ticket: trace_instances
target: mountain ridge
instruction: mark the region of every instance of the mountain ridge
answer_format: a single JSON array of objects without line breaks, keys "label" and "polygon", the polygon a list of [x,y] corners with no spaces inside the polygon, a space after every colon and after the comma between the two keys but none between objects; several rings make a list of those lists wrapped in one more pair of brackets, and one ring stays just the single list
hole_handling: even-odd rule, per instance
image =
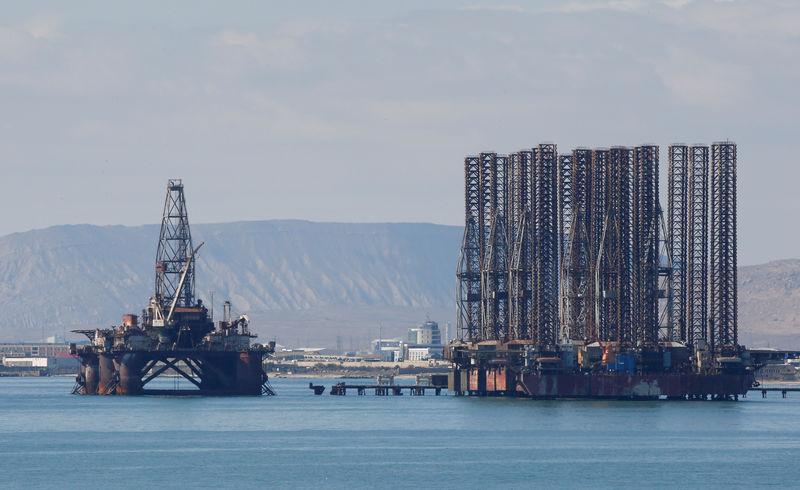
[{"label": "mountain ridge", "polygon": [[[456,265],[461,232],[458,227],[425,223],[319,223],[301,220],[272,220],[192,225],[193,243],[206,242],[197,259],[196,276],[197,296],[207,302],[213,289],[217,300],[230,299],[237,310],[258,313],[326,308],[403,308],[411,310],[439,311],[453,304]],[[76,328],[92,328],[118,322],[122,313],[140,311],[153,291],[155,250],[159,231],[159,225],[122,226],[65,225],[0,237],[0,336],[10,340],[38,340],[43,330],[48,335]]]},{"label": "mountain ridge", "polygon": [[[206,242],[197,259],[197,296],[208,303],[213,289],[216,303],[230,298],[236,311],[250,313],[256,333],[295,344],[335,345],[338,337],[351,338],[359,346],[380,335],[402,337],[407,328],[429,317],[451,327],[451,335],[455,335],[456,302],[456,270],[462,227],[424,223],[345,223],[284,219],[191,224],[194,243]],[[141,312],[154,288],[154,264],[159,225],[132,226],[78,224],[14,233],[0,237],[0,339],[7,341],[32,341],[78,328],[94,328],[118,323],[122,314]],[[739,267],[739,306],[740,342],[748,345],[778,345],[788,348],[800,348],[800,259],[780,259],[766,263]]]}]

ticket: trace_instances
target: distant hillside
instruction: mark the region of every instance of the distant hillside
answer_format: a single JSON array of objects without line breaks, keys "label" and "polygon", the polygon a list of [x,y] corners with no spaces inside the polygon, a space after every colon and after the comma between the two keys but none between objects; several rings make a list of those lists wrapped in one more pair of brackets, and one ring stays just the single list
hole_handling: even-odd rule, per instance
[{"label": "distant hillside", "polygon": [[[197,293],[207,301],[213,289],[217,303],[230,298],[236,311],[251,313],[254,319],[269,322],[282,321],[282,325],[253,325],[270,337],[280,333],[303,343],[318,341],[320,327],[333,329],[322,336],[329,342],[341,334],[349,343],[350,325],[370,328],[365,337],[378,337],[380,322],[386,322],[386,335],[400,334],[406,327],[425,320],[426,312],[437,316],[443,322],[454,318],[455,271],[461,232],[458,227],[423,224],[353,224],[292,221],[266,221],[222,224],[191,225],[195,244],[205,241],[197,262]],[[76,328],[117,324],[124,312],[140,312],[153,290],[155,250],[159,231],[157,226],[126,227],[118,226],[101,227],[84,225],[56,227],[0,237],[0,338],[7,340],[32,340]],[[299,310],[319,312],[299,327],[286,312]]]},{"label": "distant hillside", "polygon": [[748,345],[780,347],[800,349],[800,259],[787,259],[754,266],[740,267],[739,272],[739,307],[740,341]]},{"label": "distant hillside", "polygon": [[[370,338],[403,336],[406,328],[429,318],[451,324],[451,335],[455,334],[455,273],[462,228],[427,224],[355,224],[294,221],[263,221],[220,224],[192,225],[194,243],[206,242],[199,255],[197,270],[197,294],[207,302],[213,289],[217,308],[223,299],[230,299],[236,311],[249,313],[256,333],[289,345],[322,345],[365,346]],[[137,227],[76,225],[55,227],[0,237],[0,341],[36,340],[73,329],[118,324],[123,313],[139,313],[153,291],[155,250],[159,229],[154,225]],[[784,260],[740,269],[740,340],[747,345],[800,348],[800,260]]]}]

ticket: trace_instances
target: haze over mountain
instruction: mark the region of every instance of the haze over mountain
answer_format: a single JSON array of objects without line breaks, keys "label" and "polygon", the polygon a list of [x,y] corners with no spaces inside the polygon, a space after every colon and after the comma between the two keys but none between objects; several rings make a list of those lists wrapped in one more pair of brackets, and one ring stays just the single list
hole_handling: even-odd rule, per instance
[{"label": "haze over mountain", "polygon": [[759,265],[739,268],[739,308],[740,342],[750,346],[765,346],[800,349],[800,260],[795,259],[773,261]]},{"label": "haze over mountain", "polygon": [[[196,294],[208,304],[213,289],[217,309],[223,300],[230,299],[236,312],[250,314],[254,331],[283,343],[336,345],[336,336],[343,336],[343,344],[365,345],[369,338],[403,335],[407,328],[430,317],[443,323],[455,321],[455,276],[461,232],[460,227],[423,224],[367,224],[315,223],[300,221],[264,221],[192,225],[194,245],[205,242],[196,264]],[[154,225],[136,227],[75,225],[55,227],[0,237],[0,340],[35,340],[74,329],[118,324],[123,313],[139,313],[154,290],[154,260],[159,227]]]},{"label": "haze over mountain", "polygon": [[[398,223],[378,224],[319,223],[301,221],[259,221],[192,225],[195,246],[204,241],[197,263],[197,295],[208,303],[213,289],[217,312],[223,299],[231,299],[235,312],[250,314],[253,329],[264,340],[274,338],[285,345],[304,345],[362,347],[372,338],[404,336],[406,329],[430,317],[444,326],[449,321],[451,337],[455,335],[455,274],[462,229],[455,226]],[[74,225],[60,226],[0,237],[0,341],[33,341],[74,329],[118,324],[123,313],[139,313],[153,291],[155,250],[159,229],[156,225],[135,227]],[[750,346],[775,346],[799,348],[800,316],[800,260],[785,260],[740,268],[740,341]]]}]

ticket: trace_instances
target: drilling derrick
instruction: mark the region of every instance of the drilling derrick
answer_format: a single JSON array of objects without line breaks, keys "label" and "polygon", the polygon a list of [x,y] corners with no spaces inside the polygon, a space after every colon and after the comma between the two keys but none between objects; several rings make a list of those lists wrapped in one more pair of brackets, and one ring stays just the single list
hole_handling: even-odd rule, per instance
[{"label": "drilling derrick", "polygon": [[634,149],[633,199],[632,216],[633,246],[631,303],[632,317],[631,341],[635,344],[639,343],[654,344],[658,341],[658,233],[659,229],[658,212],[658,146],[641,146]]},{"label": "drilling derrick", "polygon": [[480,338],[481,330],[481,279],[483,243],[481,201],[481,159],[477,157],[467,157],[464,162],[465,170],[465,229],[463,237],[458,271],[459,297],[459,313],[458,322],[459,338],[463,340],[476,341]]},{"label": "drilling derrick", "polygon": [[589,337],[592,327],[592,281],[591,218],[590,213],[592,201],[591,180],[592,151],[587,149],[575,149],[571,158],[561,157],[562,163],[560,168],[563,175],[562,182],[568,181],[572,184],[569,200],[562,190],[562,201],[560,205],[560,211],[563,217],[570,217],[571,222],[565,225],[561,239],[566,245],[562,247],[561,266],[561,296],[562,302],[561,315],[562,339],[582,340]]},{"label": "drilling derrick", "polygon": [[668,236],[672,262],[672,266],[670,286],[671,301],[669,318],[671,330],[680,341],[686,343],[690,335],[687,334],[687,244],[688,204],[687,199],[689,164],[689,151],[687,145],[673,145],[669,147],[668,188]]},{"label": "drilling derrick", "polygon": [[534,151],[521,151],[511,156],[511,166],[509,174],[510,206],[511,214],[509,222],[514,224],[511,235],[512,250],[511,255],[511,269],[510,328],[512,340],[530,340],[533,309],[531,293],[531,262],[532,254],[530,209],[531,205],[531,172],[534,155]]},{"label": "drilling derrick", "polygon": [[717,354],[728,355],[735,353],[738,348],[737,313],[737,267],[736,170],[736,145],[728,142],[712,144],[711,189],[711,320],[710,318],[712,351]]},{"label": "drilling derrick", "polygon": [[533,173],[533,200],[532,207],[534,240],[532,272],[536,331],[534,338],[540,346],[556,345],[558,338],[558,260],[560,240],[558,236],[558,194],[557,190],[558,174],[558,162],[555,144],[539,144],[537,158]]},{"label": "drilling derrick", "polygon": [[[184,195],[184,188],[181,179],[168,180],[167,193],[164,206],[160,235],[157,250],[156,261],[155,294],[163,308],[169,308],[177,294],[178,299],[176,305],[180,307],[189,307],[194,305],[195,280],[194,276],[195,260],[191,254],[193,250],[192,241]],[[183,286],[178,292],[179,286],[187,259],[189,259]]]},{"label": "drilling derrick", "polygon": [[688,215],[686,245],[686,258],[687,262],[685,299],[686,309],[686,344],[692,349],[700,344],[705,344],[708,339],[708,220],[709,150],[707,146],[692,146],[689,150],[690,159],[688,181]]}]

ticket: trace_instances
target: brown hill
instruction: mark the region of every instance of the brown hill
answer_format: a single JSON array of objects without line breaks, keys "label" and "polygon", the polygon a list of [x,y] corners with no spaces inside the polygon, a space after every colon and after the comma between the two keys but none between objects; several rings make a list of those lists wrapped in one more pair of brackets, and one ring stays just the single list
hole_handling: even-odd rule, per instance
[{"label": "brown hill", "polygon": [[739,271],[739,313],[740,341],[751,347],[763,347],[767,346],[800,349],[800,259],[786,259],[758,265],[741,267]]}]

